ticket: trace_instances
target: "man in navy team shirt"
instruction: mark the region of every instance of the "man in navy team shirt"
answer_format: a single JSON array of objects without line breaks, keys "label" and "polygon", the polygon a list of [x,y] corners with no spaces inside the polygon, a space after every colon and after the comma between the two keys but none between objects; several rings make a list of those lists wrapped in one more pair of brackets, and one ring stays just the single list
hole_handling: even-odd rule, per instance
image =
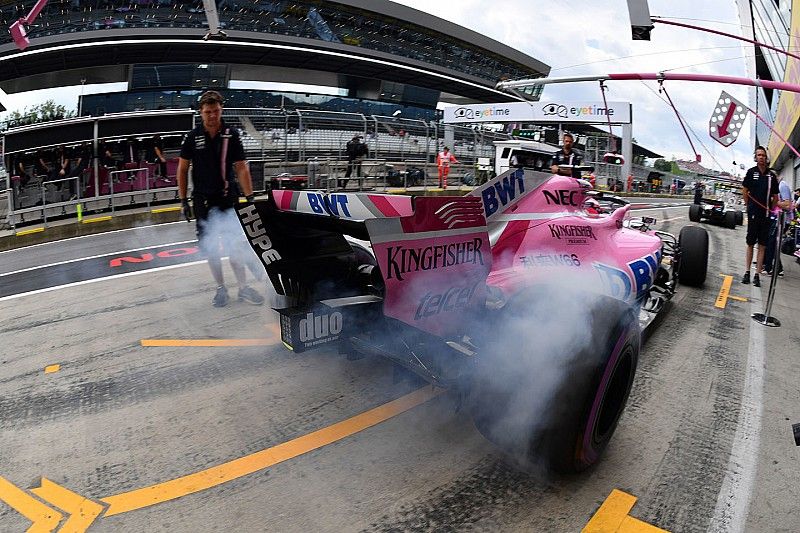
[{"label": "man in navy team shirt", "polygon": [[770,208],[778,200],[779,185],[775,174],[768,166],[766,149],[762,146],[758,146],[755,151],[755,160],[757,165],[748,170],[742,184],[743,190],[743,199],[747,209],[748,223],[746,241],[747,245],[746,260],[746,270],[741,282],[745,284],[750,284],[750,270],[752,262],[754,245],[758,242],[757,266],[753,281],[754,286],[760,286],[759,272],[762,271],[766,249],[768,242],[771,222],[770,217]]}]

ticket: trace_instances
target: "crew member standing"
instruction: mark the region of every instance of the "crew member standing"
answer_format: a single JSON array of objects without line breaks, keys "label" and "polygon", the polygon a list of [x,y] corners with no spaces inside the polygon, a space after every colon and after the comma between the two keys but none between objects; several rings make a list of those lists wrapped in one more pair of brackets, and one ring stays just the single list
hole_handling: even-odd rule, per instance
[{"label": "crew member standing", "polygon": [[[582,157],[573,150],[574,136],[566,131],[563,135],[563,142],[562,149],[553,154],[551,161],[551,173],[557,174],[563,173],[574,178],[581,178],[581,171],[573,168],[582,164]],[[560,171],[559,166],[567,165],[574,166],[569,170]]]},{"label": "crew member standing", "polygon": [[160,135],[155,135],[152,140],[151,149],[151,159],[153,163],[158,166],[158,176],[163,180],[167,180],[167,161],[164,152],[164,144]]},{"label": "crew member standing", "polygon": [[454,164],[460,164],[453,153],[449,151],[449,146],[444,146],[443,150],[437,154],[437,163],[439,179],[439,187],[443,189],[447,189],[447,179],[449,172],[451,163]]},{"label": "crew member standing", "polygon": [[760,278],[759,274],[763,268],[766,249],[768,242],[771,222],[770,217],[770,207],[776,203],[778,199],[779,185],[775,173],[768,167],[767,152],[763,146],[758,146],[755,151],[755,160],[757,165],[748,170],[742,183],[743,200],[747,209],[748,223],[746,239],[747,248],[746,255],[746,270],[741,281],[744,284],[749,284],[754,245],[758,242],[757,265],[756,273],[753,277],[753,286],[760,286]]},{"label": "crew member standing", "polygon": [[705,185],[701,180],[697,180],[694,184],[694,198],[693,203],[697,205],[701,205],[705,187]]},{"label": "crew member standing", "polygon": [[[183,205],[184,214],[189,218],[191,214],[187,193],[189,165],[192,164],[192,201],[196,218],[198,240],[208,259],[208,263],[217,286],[217,290],[212,302],[215,307],[225,307],[229,299],[224,283],[220,252],[220,244],[224,245],[229,256],[231,267],[239,285],[238,300],[261,306],[265,298],[246,284],[243,252],[245,244],[234,209],[239,200],[240,188],[248,201],[252,202],[253,196],[251,177],[238,131],[227,126],[222,119],[223,98],[217,91],[207,91],[200,98],[198,102],[202,123],[186,135],[181,150],[177,174],[179,195]],[[225,230],[230,233],[223,236]]]}]

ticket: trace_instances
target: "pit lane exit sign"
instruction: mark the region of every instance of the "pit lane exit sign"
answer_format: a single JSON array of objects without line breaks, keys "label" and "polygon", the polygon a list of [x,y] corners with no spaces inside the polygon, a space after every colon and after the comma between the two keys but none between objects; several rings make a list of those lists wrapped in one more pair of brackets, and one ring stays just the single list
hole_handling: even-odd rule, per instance
[{"label": "pit lane exit sign", "polygon": [[749,110],[745,105],[723,90],[715,105],[715,107],[709,122],[709,132],[711,137],[724,146],[729,146],[735,142],[738,137]]}]

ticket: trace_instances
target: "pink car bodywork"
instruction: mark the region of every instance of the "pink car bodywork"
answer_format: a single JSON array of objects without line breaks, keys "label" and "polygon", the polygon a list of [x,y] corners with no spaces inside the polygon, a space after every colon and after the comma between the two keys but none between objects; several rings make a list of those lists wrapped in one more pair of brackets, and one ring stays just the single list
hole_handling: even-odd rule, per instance
[{"label": "pink car bodywork", "polygon": [[566,270],[576,270],[585,278],[585,286],[598,287],[599,291],[629,303],[643,298],[652,285],[661,260],[661,240],[657,236],[624,227],[623,222],[630,210],[629,204],[608,215],[589,214],[584,208],[590,186],[588,182],[563,176],[550,176],[518,170],[494,182],[490,182],[470,194],[482,198],[492,246],[494,264],[486,283],[499,289],[509,298],[519,289],[520,284],[541,282]]},{"label": "pink car bodywork", "polygon": [[412,197],[369,193],[328,194],[312,191],[272,191],[276,207],[282,210],[365,222],[372,248],[385,284],[383,314],[443,338],[456,334],[463,323],[464,313],[480,312],[486,305],[487,291],[499,292],[508,300],[525,287],[545,283],[568,272],[581,275],[585,286],[632,304],[646,296],[661,262],[661,241],[657,236],[622,226],[631,206],[625,206],[607,215],[590,215],[583,207],[590,184],[582,180],[519,169],[505,173],[463,197]]}]

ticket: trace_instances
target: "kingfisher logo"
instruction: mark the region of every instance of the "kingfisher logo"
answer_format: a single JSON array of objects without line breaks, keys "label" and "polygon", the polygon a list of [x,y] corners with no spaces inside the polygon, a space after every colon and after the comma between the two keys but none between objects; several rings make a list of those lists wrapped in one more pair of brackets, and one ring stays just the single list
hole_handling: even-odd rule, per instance
[{"label": "kingfisher logo", "polygon": [[510,108],[506,107],[490,107],[482,108],[460,107],[454,110],[454,117],[458,119],[474,120],[479,119],[494,118],[492,117],[502,118],[510,116],[511,112]]}]

